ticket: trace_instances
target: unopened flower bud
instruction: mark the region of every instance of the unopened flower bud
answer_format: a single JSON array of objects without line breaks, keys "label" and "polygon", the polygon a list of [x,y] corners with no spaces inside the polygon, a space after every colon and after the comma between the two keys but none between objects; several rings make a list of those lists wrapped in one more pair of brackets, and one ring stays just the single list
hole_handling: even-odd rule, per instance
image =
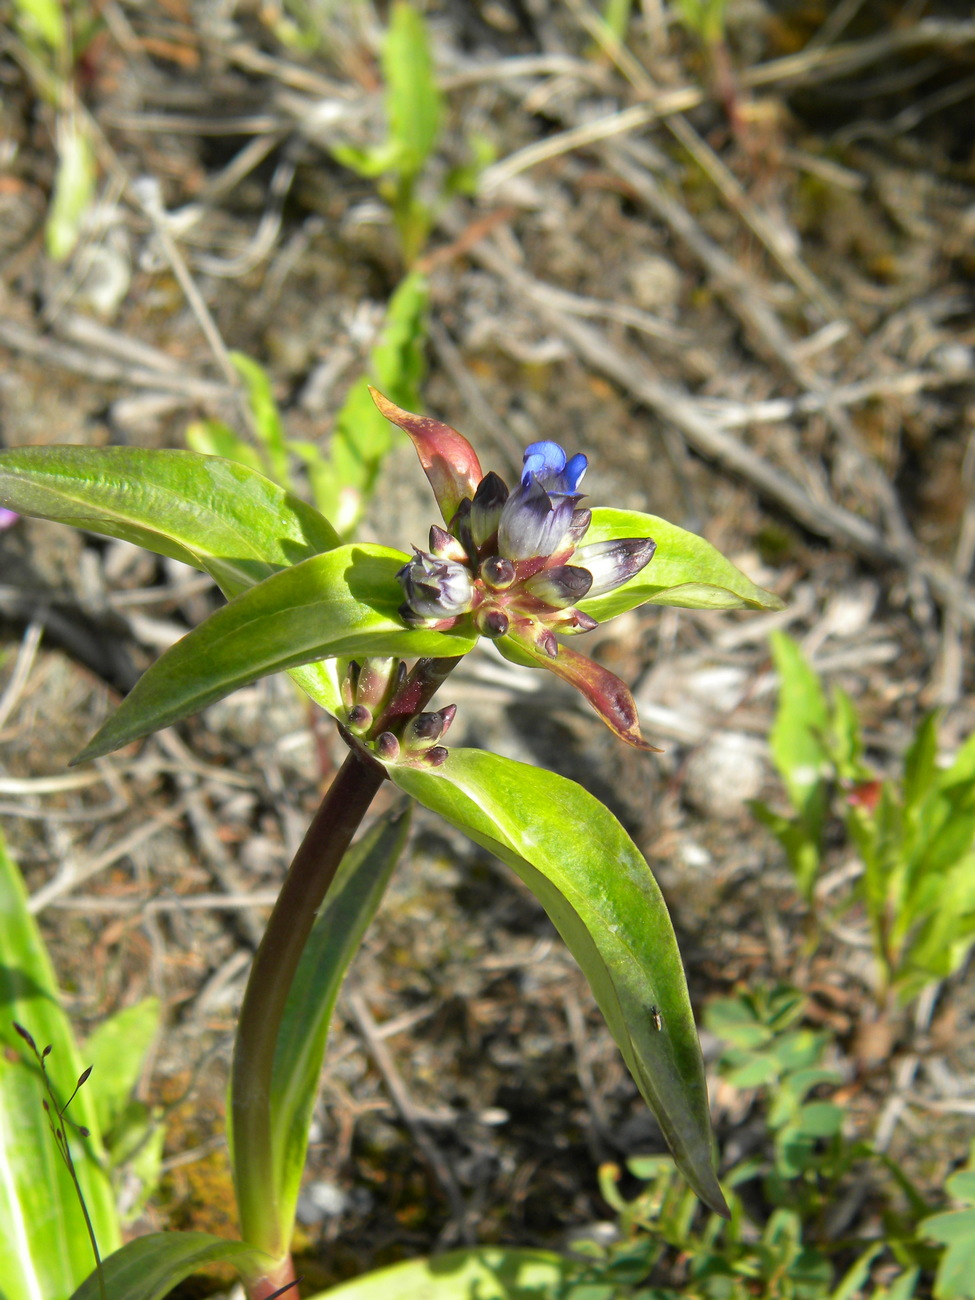
[{"label": "unopened flower bud", "polygon": [[402,568],[397,575],[406,596],[405,608],[409,619],[440,621],[456,617],[470,609],[474,593],[470,573],[463,564],[450,560],[443,560],[416,549],[415,558]]},{"label": "unopened flower bud", "polygon": [[450,533],[436,525],[431,525],[429,537],[429,547],[432,554],[441,559],[445,559],[464,564],[468,559],[467,553],[459,541]]},{"label": "unopened flower bud", "polygon": [[574,563],[582,566],[592,574],[592,584],[588,593],[590,597],[601,595],[618,587],[633,577],[647,565],[654,555],[657,543],[648,538],[608,540],[580,547],[573,554]]},{"label": "unopened flower bud", "polygon": [[520,487],[509,497],[502,510],[498,530],[498,548],[501,555],[514,561],[555,554],[571,525],[574,510],[572,497],[552,497],[532,475],[528,484]]},{"label": "unopened flower bud", "polygon": [[360,733],[366,733],[373,722],[373,715],[371,710],[363,705],[356,704],[349,711],[347,717],[347,724],[350,730]]},{"label": "unopened flower bud", "polygon": [[480,575],[485,585],[497,591],[509,588],[515,580],[516,572],[515,566],[511,561],[500,556],[491,556],[485,560],[481,566]]},{"label": "unopened flower bud", "polygon": [[490,472],[480,482],[473,498],[470,520],[471,532],[475,546],[482,547],[492,539],[497,533],[503,507],[509,496],[508,487],[496,473]]},{"label": "unopened flower bud", "polygon": [[587,569],[569,565],[562,565],[543,570],[525,583],[525,589],[529,594],[555,608],[564,608],[575,604],[589,592],[593,579]]},{"label": "unopened flower bud", "polygon": [[449,752],[447,748],[442,746],[436,746],[425,754],[423,760],[425,765],[433,767],[439,767],[445,762],[449,756]]},{"label": "unopened flower bud", "polygon": [[399,679],[402,662],[393,657],[381,657],[371,656],[364,660],[358,674],[355,690],[355,702],[365,707],[374,713],[378,713],[389,699]]},{"label": "unopened flower bud", "polygon": [[383,761],[393,762],[398,759],[400,752],[400,742],[393,733],[387,731],[381,733],[375,740],[375,749],[377,754]]},{"label": "unopened flower bud", "polygon": [[587,613],[575,608],[569,608],[547,617],[547,621],[550,627],[560,634],[568,635],[584,633],[595,629],[598,625],[598,621]]},{"label": "unopened flower bud", "polygon": [[487,607],[483,607],[474,614],[475,624],[480,634],[493,639],[506,635],[509,629],[509,618],[504,611]]},{"label": "unopened flower bud", "polygon": [[402,743],[405,750],[413,756],[425,752],[439,741],[448,729],[456,714],[456,705],[449,705],[438,711],[420,713],[411,719],[403,732]]}]

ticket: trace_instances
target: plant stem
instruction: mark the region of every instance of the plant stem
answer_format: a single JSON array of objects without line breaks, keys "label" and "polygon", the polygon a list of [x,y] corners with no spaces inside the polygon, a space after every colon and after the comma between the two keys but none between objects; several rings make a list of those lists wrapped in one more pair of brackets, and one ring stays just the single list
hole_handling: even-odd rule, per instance
[{"label": "plant stem", "polygon": [[[360,823],[385,777],[384,769],[357,748],[351,752],[326,793],[291,866],[254,959],[241,1010],[232,1066],[232,1160],[243,1239],[278,1259],[287,1260],[291,1225],[280,1222],[277,1172],[274,1163],[271,1091],[275,1052],[289,991],[317,912]],[[252,1300],[261,1293],[252,1290]]]}]

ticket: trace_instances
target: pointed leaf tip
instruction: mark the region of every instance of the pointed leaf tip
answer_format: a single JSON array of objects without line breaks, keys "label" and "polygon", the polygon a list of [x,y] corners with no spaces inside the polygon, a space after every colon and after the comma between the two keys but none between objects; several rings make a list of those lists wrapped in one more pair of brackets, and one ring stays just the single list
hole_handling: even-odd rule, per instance
[{"label": "pointed leaf tip", "polygon": [[467,439],[451,427],[430,417],[417,415],[403,410],[371,386],[369,392],[382,415],[407,433],[413,442],[423,469],[431,485],[445,521],[449,524],[462,500],[473,497],[483,475],[477,455]]}]

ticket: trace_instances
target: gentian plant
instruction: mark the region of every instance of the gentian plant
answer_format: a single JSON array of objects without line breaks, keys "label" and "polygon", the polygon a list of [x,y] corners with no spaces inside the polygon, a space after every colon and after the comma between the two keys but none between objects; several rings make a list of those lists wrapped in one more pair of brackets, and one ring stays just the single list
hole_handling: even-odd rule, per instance
[{"label": "gentian plant", "polygon": [[81,1300],[107,1293],[140,1300],[159,1298],[203,1262],[224,1258],[237,1264],[251,1300],[266,1300],[294,1279],[289,1245],[329,1020],[343,974],[381,897],[407,829],[403,811],[386,816],[349,847],[375,794],[386,780],[505,861],[536,895],[582,967],[635,1082],[656,1116],[678,1166],[701,1199],[720,1215],[727,1209],[715,1172],[703,1065],[678,949],[666,907],[646,861],[611,812],[582,787],[556,774],[480,750],[444,747],[456,708],[432,705],[435,692],[483,635],[514,663],[547,668],[577,688],[618,737],[646,750],[632,694],[622,680],[560,641],[645,603],[705,608],[776,608],[780,605],[702,539],[652,515],[581,504],[586,457],[546,440],[526,449],[521,479],[511,490],[496,473],[483,473],[476,452],[461,434],[434,419],[410,414],[374,392],[377,407],[411,437],[443,518],[413,555],[369,543],[343,544],[322,514],[246,465],[192,452],[114,448],[43,447],[0,451],[0,505],[134,542],[209,572],[229,601],[157,660],[76,761],[96,758],[169,725],[263,675],[284,669],[335,721],[349,751],[292,863],[252,966],[240,1014],[230,1084],[230,1146],[242,1239],[233,1243],[198,1233],[152,1234],[116,1250],[74,1295]]}]

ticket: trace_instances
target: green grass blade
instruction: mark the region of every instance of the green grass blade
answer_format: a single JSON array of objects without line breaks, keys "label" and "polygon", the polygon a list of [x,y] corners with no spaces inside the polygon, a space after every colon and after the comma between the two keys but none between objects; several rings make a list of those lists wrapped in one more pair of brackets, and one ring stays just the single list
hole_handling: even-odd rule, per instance
[{"label": "green grass blade", "polygon": [[[22,879],[0,836],[0,1292],[6,1300],[64,1300],[93,1267],[94,1258],[77,1193],[55,1145],[42,1104],[45,1093],[39,1069],[11,1025],[15,1020],[31,1033],[40,1050],[52,1046],[46,1065],[60,1103],[67,1101],[84,1067],[69,1023],[60,1006],[53,971],[37,925],[29,913]],[[108,1254],[120,1244],[120,1232],[111,1187],[100,1165],[103,1155],[94,1101],[84,1086],[72,1102],[67,1116],[91,1131],[88,1139],[73,1133],[70,1141],[72,1156],[101,1254]]]}]

